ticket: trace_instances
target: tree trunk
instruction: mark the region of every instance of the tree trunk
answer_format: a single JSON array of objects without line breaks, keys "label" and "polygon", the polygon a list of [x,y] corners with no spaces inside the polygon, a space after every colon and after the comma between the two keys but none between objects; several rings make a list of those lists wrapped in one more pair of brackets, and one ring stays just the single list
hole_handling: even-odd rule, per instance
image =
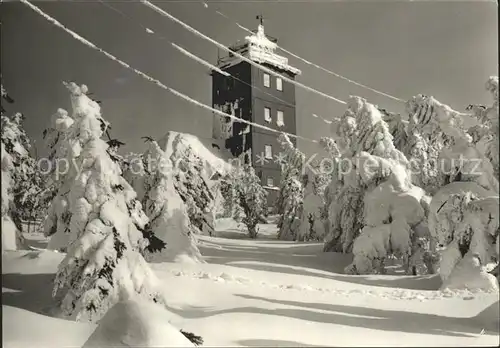
[{"label": "tree trunk", "polygon": [[247,225],[249,236],[252,239],[256,239],[257,237],[258,231],[257,233],[256,225]]}]

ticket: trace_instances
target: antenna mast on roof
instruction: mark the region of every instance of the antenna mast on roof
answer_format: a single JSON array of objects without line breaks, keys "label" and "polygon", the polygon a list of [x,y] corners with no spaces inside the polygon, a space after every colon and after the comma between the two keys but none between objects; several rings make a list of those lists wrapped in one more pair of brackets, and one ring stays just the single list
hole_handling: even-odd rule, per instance
[{"label": "antenna mast on roof", "polygon": [[263,25],[263,22],[264,18],[262,14],[259,15],[258,16],[257,14],[256,19],[260,20],[260,25]]}]

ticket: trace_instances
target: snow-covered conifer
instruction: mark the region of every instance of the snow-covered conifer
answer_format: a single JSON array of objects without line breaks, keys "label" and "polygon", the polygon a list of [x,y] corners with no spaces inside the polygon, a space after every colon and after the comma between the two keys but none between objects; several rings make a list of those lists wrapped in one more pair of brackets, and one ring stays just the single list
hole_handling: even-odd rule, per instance
[{"label": "snow-covered conifer", "polygon": [[288,178],[281,184],[282,213],[279,217],[278,226],[278,239],[291,241],[297,238],[301,222],[303,198],[303,187],[302,182],[299,178],[298,170],[294,169],[289,172]]},{"label": "snow-covered conifer", "polygon": [[382,113],[384,121],[387,123],[390,133],[393,137],[393,142],[395,147],[404,153],[404,148],[408,141],[408,136],[405,124],[401,115],[399,114],[389,112],[382,108],[378,108],[381,113]]},{"label": "snow-covered conifer", "polygon": [[70,242],[70,225],[71,213],[69,209],[68,201],[69,185],[76,175],[75,165],[69,152],[71,137],[75,136],[74,125],[75,120],[69,116],[66,110],[60,108],[51,116],[51,124],[44,132],[44,138],[49,149],[50,170],[48,179],[54,182],[55,189],[56,193],[49,207],[48,213],[45,219],[43,228],[45,236],[50,237],[47,248],[53,250],[58,250],[65,251]]},{"label": "snow-covered conifer", "polygon": [[146,192],[143,200],[146,214],[150,220],[149,226],[157,238],[166,243],[166,247],[161,252],[149,253],[145,256],[148,261],[175,261],[204,262],[198,249],[196,237],[190,228],[187,210],[183,201],[180,197],[174,186],[174,169],[170,160],[154,140],[149,143],[149,148],[144,155],[146,161],[145,165],[148,169],[148,175],[146,176],[145,185],[148,189]]},{"label": "snow-covered conifer", "polygon": [[172,163],[174,168],[174,186],[186,206],[189,218],[190,228],[198,234],[203,233],[210,235],[214,232],[213,216],[216,208],[215,203],[215,194],[213,188],[215,182],[211,180],[212,170],[208,170],[207,160],[203,157],[213,156],[213,153],[198,153],[202,146],[194,145],[195,141],[194,137],[185,134],[174,132],[169,132],[165,138],[158,142]]},{"label": "snow-covered conifer", "polygon": [[[484,286],[467,282],[463,276],[464,270],[470,273],[468,277],[478,277],[481,273],[478,267],[469,267],[475,255],[483,267],[490,262],[495,253],[493,245],[498,237],[498,180],[494,175],[495,170],[492,164],[494,157],[487,154],[488,147],[474,136],[479,133],[481,139],[489,141],[494,137],[495,130],[491,131],[487,129],[479,130],[469,116],[455,112],[449,112],[450,108],[435,101],[436,110],[448,116],[448,119],[441,117],[439,125],[443,132],[452,138],[452,148],[441,150],[440,159],[444,161],[446,173],[449,183],[438,190],[432,199],[429,210],[429,229],[432,235],[437,238],[442,249],[440,267],[440,274],[444,282],[443,286],[463,287]],[[495,108],[496,101],[492,109],[483,114],[479,112],[481,108],[472,108],[477,119],[487,121],[481,117],[490,113],[498,116],[498,112]],[[490,82],[494,85],[495,78],[489,80],[487,86],[491,87]],[[493,122],[485,124],[489,127],[495,122],[491,116]],[[473,136],[466,133],[463,129],[468,129]],[[499,95],[493,89],[493,95]],[[457,166],[457,158],[461,159]],[[465,262],[468,266],[463,266]]]},{"label": "snow-covered conifer", "polygon": [[423,191],[411,185],[407,159],[394,145],[392,136],[381,112],[373,105],[358,97],[351,97],[348,104],[348,109],[343,118],[335,122],[333,126],[335,141],[339,146],[342,161],[339,161],[337,170],[341,173],[341,187],[334,204],[330,207],[332,220],[330,225],[328,245],[334,250],[348,252],[352,249],[354,257],[353,263],[346,268],[346,272],[360,274],[384,270],[383,264],[386,257],[392,255],[404,257],[409,255],[413,228],[422,222],[425,216],[420,201],[423,195]]},{"label": "snow-covered conifer", "polygon": [[321,210],[324,206],[324,202],[320,191],[322,187],[322,183],[319,174],[313,175],[308,173],[304,175],[303,179],[304,191],[304,196],[302,206],[302,211],[300,215],[301,220],[299,229],[297,235],[297,240],[304,241],[321,240],[324,236],[324,223],[321,214]]},{"label": "snow-covered conifer", "polygon": [[221,208],[222,208],[221,217],[229,218],[233,218],[234,220],[239,221],[243,218],[244,214],[240,205],[239,200],[236,189],[236,184],[235,180],[236,170],[234,170],[225,175],[220,181],[220,185],[219,187],[223,202],[222,201]]},{"label": "snow-covered conifer", "polygon": [[[22,235],[22,220],[31,217],[31,213],[38,209],[37,199],[41,184],[39,173],[36,172],[36,161],[29,155],[30,144],[29,139],[22,126],[22,122],[24,118],[22,114],[16,113],[10,117],[6,115],[2,108],[1,117],[2,170],[2,244],[3,250],[15,250],[26,247]],[[13,99],[9,97],[2,84],[2,99],[12,104]]]},{"label": "snow-covered conifer", "polygon": [[486,83],[486,89],[493,95],[493,105],[489,107],[478,105],[470,105],[467,109],[472,111],[479,122],[479,124],[469,129],[469,133],[472,135],[474,143],[481,153],[483,153],[491,163],[493,167],[495,177],[499,178],[499,120],[499,100],[499,80],[497,76],[491,76]]},{"label": "snow-covered conifer", "polygon": [[64,155],[72,165],[67,173],[63,177],[61,188],[54,204],[60,202],[59,197],[66,197],[65,206],[61,209],[68,214],[70,242],[65,257],[59,266],[56,275],[53,294],[58,300],[62,314],[69,317],[94,321],[100,319],[107,310],[118,301],[119,292],[136,293],[155,299],[155,277],[142,255],[148,245],[148,241],[141,230],[148,221],[139,203],[135,198],[136,194],[131,187],[123,178],[118,164],[112,160],[107,152],[108,146],[101,138],[103,131],[99,105],[86,96],[86,86],[79,86],[72,82],[64,84],[70,92],[73,111],[71,117],[61,111],[56,119],[69,126],[64,128],[64,136],[56,152]]},{"label": "snow-covered conifer", "polygon": [[302,205],[303,199],[302,169],[305,158],[305,155],[295,147],[287,135],[282,133],[278,138],[281,147],[284,155],[284,161],[281,167],[281,176],[278,197],[276,205],[277,207],[276,211],[279,216],[278,223],[278,239],[287,240],[295,240],[298,236],[301,220]]},{"label": "snow-covered conifer", "polygon": [[267,192],[262,186],[260,180],[256,174],[254,168],[249,165],[244,165],[243,167],[235,169],[234,183],[233,182],[239,204],[244,215],[242,219],[243,224],[247,227],[249,236],[251,238],[257,238],[258,232],[257,225],[265,213]]}]

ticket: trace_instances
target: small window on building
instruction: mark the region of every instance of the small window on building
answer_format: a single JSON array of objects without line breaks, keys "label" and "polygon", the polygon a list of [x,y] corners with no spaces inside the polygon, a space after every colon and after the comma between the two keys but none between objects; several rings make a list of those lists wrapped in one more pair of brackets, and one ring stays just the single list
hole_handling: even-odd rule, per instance
[{"label": "small window on building", "polygon": [[284,112],[280,110],[278,110],[277,113],[277,125],[280,127],[284,126]]},{"label": "small window on building", "polygon": [[269,88],[270,86],[270,75],[266,73],[264,73],[263,76],[263,82],[264,86]]},{"label": "small window on building", "polygon": [[268,177],[267,180],[267,186],[272,187],[274,187],[274,181],[272,177]]},{"label": "small window on building", "polygon": [[264,117],[266,122],[270,123],[272,122],[271,109],[267,107],[265,107],[264,110]]},{"label": "small window on building", "polygon": [[276,80],[276,89],[279,91],[283,91],[283,82],[281,78],[279,77],[277,77]]},{"label": "small window on building", "polygon": [[272,146],[270,145],[265,145],[265,158],[268,159],[273,159],[272,150]]}]

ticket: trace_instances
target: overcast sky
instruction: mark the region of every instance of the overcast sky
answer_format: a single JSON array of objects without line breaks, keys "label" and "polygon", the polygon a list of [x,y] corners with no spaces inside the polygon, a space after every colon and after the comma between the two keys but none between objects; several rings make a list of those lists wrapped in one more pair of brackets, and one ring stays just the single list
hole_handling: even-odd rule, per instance
[{"label": "overcast sky", "polygon": [[[483,89],[488,76],[498,74],[498,24],[497,5],[489,1],[301,1],[207,1],[210,7],[206,8],[198,1],[175,1],[161,0],[154,3],[204,33],[227,45],[245,37],[245,32],[213,11],[218,9],[247,27],[257,28],[256,14],[263,14],[266,33],[279,39],[278,44],[305,58],[352,79],[406,100],[419,92],[430,95],[458,110],[463,110],[470,103],[491,104],[490,95]],[[160,137],[170,130],[186,132],[207,138],[211,136],[212,115],[173,96],[77,41],[21,3],[2,3],[1,69],[4,85],[16,102],[7,106],[8,112],[21,111],[27,118],[25,127],[29,135],[40,144],[41,133],[58,107],[69,109],[69,95],[60,81],[72,80],[80,84],[85,83],[102,103],[103,116],[113,124],[112,136],[126,142],[125,151],[140,151],[144,148],[140,136]],[[170,46],[96,1],[82,2],[34,1],[36,5],[71,29],[133,66],[157,78],[166,84],[207,104],[211,104],[211,83],[207,68],[187,58]],[[113,5],[158,33],[204,59],[216,63],[217,48],[142,5],[124,1],[113,1]],[[372,102],[393,111],[404,111],[401,104],[339,79],[290,58],[290,63],[303,71],[299,81],[345,101],[349,95],[360,95]],[[313,139],[330,134],[325,124],[312,117],[312,112],[327,118],[342,115],[346,107],[303,90],[296,89],[298,134]],[[317,145],[300,142],[298,146],[310,154]]]}]

